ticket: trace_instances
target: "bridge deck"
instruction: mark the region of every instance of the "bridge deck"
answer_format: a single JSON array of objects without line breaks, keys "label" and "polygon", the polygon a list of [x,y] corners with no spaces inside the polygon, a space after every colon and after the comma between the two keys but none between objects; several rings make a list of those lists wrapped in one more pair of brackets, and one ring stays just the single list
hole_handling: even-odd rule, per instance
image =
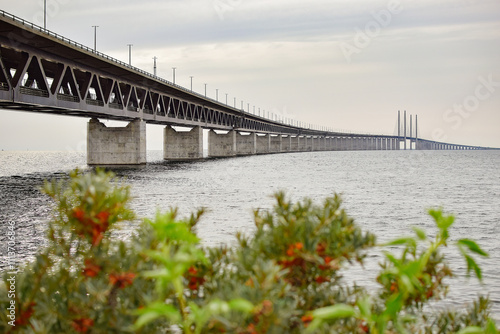
[{"label": "bridge deck", "polygon": [[[0,10],[0,108],[45,113],[50,113],[91,118],[101,118],[130,121],[139,119],[149,123],[192,127],[199,126],[207,129],[230,130],[276,134],[310,136],[388,139],[402,139],[396,136],[376,135],[332,132],[300,127],[296,125],[276,121],[252,114],[206,97],[101,53]],[[437,143],[418,139],[421,143]]]}]

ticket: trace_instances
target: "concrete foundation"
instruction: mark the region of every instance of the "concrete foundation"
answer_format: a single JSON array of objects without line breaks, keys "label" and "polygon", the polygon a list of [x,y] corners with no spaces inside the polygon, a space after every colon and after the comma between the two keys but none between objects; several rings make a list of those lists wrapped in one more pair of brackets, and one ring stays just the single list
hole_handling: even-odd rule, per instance
[{"label": "concrete foundation", "polygon": [[146,123],[138,119],[129,123],[126,127],[107,127],[97,119],[93,118],[88,122],[87,143],[87,163],[90,165],[138,165],[146,163]]},{"label": "concrete foundation", "polygon": [[282,150],[282,136],[280,135],[276,136],[270,136],[270,147],[269,152],[272,153],[280,153]]},{"label": "concrete foundation", "polygon": [[289,135],[287,136],[282,136],[281,139],[281,148],[282,152],[290,152],[291,150],[291,138],[293,138]]},{"label": "concrete foundation", "polygon": [[230,131],[226,134],[217,134],[214,130],[210,130],[208,136],[208,155],[211,157],[228,157],[236,155],[236,131]]},{"label": "concrete foundation", "polygon": [[299,142],[300,138],[297,134],[297,136],[293,137],[290,136],[290,140],[291,146],[290,151],[295,152],[299,151]]},{"label": "concrete foundation", "polygon": [[298,150],[299,151],[301,152],[306,151],[307,139],[307,137],[303,136],[297,136]]},{"label": "concrete foundation", "polygon": [[258,136],[256,137],[257,141],[257,145],[256,152],[258,154],[266,154],[270,152],[270,140],[271,136],[268,134],[267,134],[263,136]]},{"label": "concrete foundation", "polygon": [[203,159],[203,132],[202,128],[198,126],[193,128],[188,132],[178,132],[170,126],[166,126],[164,130],[164,160],[186,160]]},{"label": "concrete foundation", "polygon": [[252,155],[256,154],[256,149],[257,145],[256,138],[256,133],[251,133],[248,135],[243,135],[239,133],[236,133],[236,154],[239,155]]},{"label": "concrete foundation", "polygon": [[313,151],[314,147],[314,139],[311,135],[311,137],[304,137],[305,145],[305,151]]}]

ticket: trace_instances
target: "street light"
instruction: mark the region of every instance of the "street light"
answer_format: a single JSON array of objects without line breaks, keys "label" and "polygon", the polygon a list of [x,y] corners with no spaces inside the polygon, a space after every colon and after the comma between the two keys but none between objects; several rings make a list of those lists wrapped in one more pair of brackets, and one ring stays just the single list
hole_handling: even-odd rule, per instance
[{"label": "street light", "polygon": [[94,29],[94,51],[96,51],[96,34],[97,28],[100,26],[95,25],[91,27],[95,28]]},{"label": "street light", "polygon": [[205,89],[205,98],[207,95],[207,83],[204,83]]},{"label": "street light", "polygon": [[193,76],[190,76],[190,80],[191,84],[190,86],[192,92],[193,89]]},{"label": "street light", "polygon": [[129,49],[129,66],[131,66],[131,47],[134,45],[132,44],[127,44]]},{"label": "street light", "polygon": [[173,71],[173,84],[175,84],[175,73],[176,67],[172,67]]},{"label": "street light", "polygon": [[225,93],[226,97],[226,105],[228,105],[228,93]]},{"label": "street light", "polygon": [[155,56],[153,57],[154,63],[154,74],[155,78],[157,74],[157,68],[156,63],[157,57]]},{"label": "street light", "polygon": [[218,90],[220,89],[216,89],[216,100],[218,103]]},{"label": "street light", "polygon": [[46,30],[46,17],[47,13],[46,8],[47,8],[46,4],[46,0],[44,0],[44,30]]}]

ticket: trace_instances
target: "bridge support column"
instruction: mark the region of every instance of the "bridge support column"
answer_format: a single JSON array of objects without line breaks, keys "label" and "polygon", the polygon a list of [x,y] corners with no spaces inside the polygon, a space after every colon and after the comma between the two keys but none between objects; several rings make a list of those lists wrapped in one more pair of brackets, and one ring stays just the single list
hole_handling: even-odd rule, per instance
[{"label": "bridge support column", "polygon": [[299,135],[293,136],[295,137],[290,136],[290,151],[295,152],[299,151],[299,141],[300,136]]},{"label": "bridge support column", "polygon": [[188,160],[203,159],[203,131],[201,127],[197,126],[188,131],[179,132],[167,125],[164,130],[164,160]]},{"label": "bridge support column", "polygon": [[318,139],[318,147],[315,149],[321,151],[325,151],[326,149],[326,137],[322,136],[319,136]]},{"label": "bridge support column", "polygon": [[343,137],[342,140],[342,149],[343,151],[347,151],[351,150],[351,146],[350,137]]},{"label": "bridge support column", "polygon": [[334,149],[334,139],[331,137],[329,137],[324,140],[326,140],[326,144],[324,145],[326,145],[325,150],[329,151],[333,151]]},{"label": "bridge support column", "polygon": [[270,135],[270,150],[269,148],[270,153],[280,153],[282,150],[282,137],[281,135],[275,136]]},{"label": "bridge support column", "polygon": [[257,141],[256,142],[256,153],[259,154],[266,154],[270,152],[270,135],[268,134],[264,134],[266,135],[256,137]]},{"label": "bridge support column", "polygon": [[394,140],[393,138],[393,144],[394,150],[400,150],[400,143],[399,139],[395,138]]},{"label": "bridge support column", "polygon": [[298,151],[301,152],[306,151],[307,143],[307,137],[305,136],[297,136],[298,144]]},{"label": "bridge support column", "polygon": [[282,147],[281,148],[282,152],[290,152],[291,150],[291,135],[286,135],[288,136],[281,136],[282,140],[282,144],[281,142]]},{"label": "bridge support column", "polygon": [[257,143],[256,140],[256,133],[251,133],[248,135],[243,135],[237,132],[236,135],[236,154],[239,155],[252,155],[256,154]]},{"label": "bridge support column", "polygon": [[214,130],[210,130],[208,134],[208,153],[209,157],[228,157],[236,155],[236,131],[232,130],[225,134],[217,134]]},{"label": "bridge support column", "polygon": [[309,137],[305,136],[307,137],[304,137],[305,143],[305,151],[313,151],[314,147],[314,138],[313,136]]},{"label": "bridge support column", "polygon": [[319,136],[315,137],[313,137],[313,146],[312,150],[315,151],[320,151],[321,149],[321,137]]},{"label": "bridge support column", "polygon": [[138,165],[146,163],[146,123],[138,119],[131,122],[125,127],[107,127],[97,119],[93,118],[88,122],[87,143],[87,161],[88,165]]}]

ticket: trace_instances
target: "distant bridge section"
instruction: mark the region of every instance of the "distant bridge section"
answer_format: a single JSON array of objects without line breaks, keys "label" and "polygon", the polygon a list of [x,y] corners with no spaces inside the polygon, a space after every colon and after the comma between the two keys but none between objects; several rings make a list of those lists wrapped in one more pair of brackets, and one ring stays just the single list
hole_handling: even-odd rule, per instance
[{"label": "distant bridge section", "polygon": [[[164,159],[198,159],[203,157],[203,129],[209,129],[209,155],[213,157],[256,154],[324,150],[400,150],[401,136],[366,135],[315,130],[264,118],[206,97],[63,37],[0,10],[0,108],[14,110],[75,116],[90,118],[88,126],[88,163],[92,165],[141,164],[146,162],[146,123],[165,125],[164,140]],[[478,147],[439,143],[413,138],[416,149],[478,149]],[[97,119],[111,119],[131,122],[125,128],[108,128]],[[177,132],[172,126],[192,128],[190,132]]]}]

